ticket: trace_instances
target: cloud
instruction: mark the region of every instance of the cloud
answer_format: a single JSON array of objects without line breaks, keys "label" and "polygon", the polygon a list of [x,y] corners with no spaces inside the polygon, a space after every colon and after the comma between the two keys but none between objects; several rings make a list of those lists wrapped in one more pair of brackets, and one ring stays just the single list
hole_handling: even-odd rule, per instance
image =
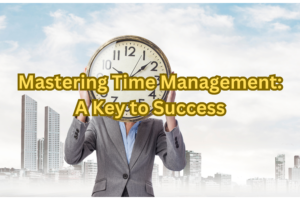
[{"label": "cloud", "polygon": [[4,41],[11,46],[10,47],[10,48],[6,50],[10,52],[11,52],[15,50],[19,47],[19,45],[17,41]]},{"label": "cloud", "polygon": [[239,13],[241,16],[242,20],[246,21],[249,26],[260,28],[264,28],[264,24],[272,22],[276,20],[296,20],[300,19],[300,11],[297,9],[293,10],[291,9],[287,9],[279,6],[265,5],[254,5],[256,6],[242,7],[236,7],[236,9]]},{"label": "cloud", "polygon": [[292,29],[290,27],[284,24],[280,23],[272,23],[272,25],[274,29],[275,30],[282,31],[286,31]]},{"label": "cloud", "polygon": [[[0,140],[0,146],[8,151],[0,151],[1,163],[7,163],[7,167],[13,166],[19,169],[20,141],[20,123],[21,95],[25,93],[38,101],[38,138],[43,137],[44,106],[50,106],[61,114],[61,140],[64,141],[68,128],[71,123],[73,111],[79,96],[77,91],[69,92],[48,91],[28,92],[17,91],[17,73],[35,73],[39,76],[51,76],[58,74],[65,76],[77,76],[83,69],[96,49],[102,44],[113,37],[128,34],[142,36],[156,43],[166,54],[173,70],[180,76],[213,76],[217,75],[226,76],[267,76],[273,73],[284,78],[284,89],[280,91],[249,91],[245,92],[223,91],[218,95],[211,95],[204,91],[177,91],[177,102],[225,102],[227,106],[227,114],[223,117],[178,117],[179,125],[184,137],[187,149],[202,153],[202,176],[212,175],[216,172],[229,173],[233,175],[233,180],[240,183],[253,176],[274,177],[274,157],[280,152],[287,153],[287,166],[293,166],[292,161],[289,157],[300,150],[297,134],[299,129],[299,112],[295,107],[300,99],[297,89],[300,59],[298,55],[300,36],[294,35],[289,42],[275,37],[271,41],[259,35],[248,36],[241,33],[236,29],[235,23],[236,19],[229,15],[220,14],[206,7],[192,5],[185,7],[174,8],[162,5],[152,4],[121,4],[99,12],[90,13],[84,10],[82,12],[89,13],[88,17],[83,18],[67,11],[59,10],[49,13],[53,20],[50,24],[45,24],[42,29],[45,35],[44,39],[41,43],[33,44],[30,49],[20,45],[15,47],[12,52],[0,51],[0,80],[1,90],[5,97],[0,99],[1,112],[6,114],[0,117],[3,124],[15,124],[11,126],[3,126],[0,135],[6,139]],[[274,24],[278,17],[272,16],[263,21]],[[249,16],[249,12],[245,12],[244,16]],[[289,32],[283,32],[289,37]]]},{"label": "cloud", "polygon": [[254,17],[255,20],[259,21],[263,21],[268,22],[272,21],[276,19],[299,19],[300,17],[300,12],[298,11],[294,11],[288,10],[284,8],[277,6],[259,6],[261,7],[256,7],[252,8],[250,7],[245,9],[246,12]]},{"label": "cloud", "polygon": [[50,13],[50,16],[54,18],[54,22],[52,25],[44,27],[44,33],[46,34],[46,38],[44,42],[44,46],[45,46],[50,50],[54,50],[61,49],[65,47],[73,46],[79,43],[84,41],[82,34],[80,34],[80,29],[82,29],[84,24],[85,24],[85,20],[79,17],[61,10],[57,10],[56,12]]},{"label": "cloud", "polygon": [[6,16],[2,15],[4,16],[0,16],[0,30],[3,29],[7,28],[6,27]]}]

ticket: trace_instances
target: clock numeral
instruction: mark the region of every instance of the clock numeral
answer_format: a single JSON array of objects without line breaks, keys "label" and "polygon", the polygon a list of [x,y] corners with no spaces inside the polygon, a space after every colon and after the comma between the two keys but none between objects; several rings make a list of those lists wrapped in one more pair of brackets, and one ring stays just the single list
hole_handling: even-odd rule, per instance
[{"label": "clock numeral", "polygon": [[140,102],[145,101],[145,99],[139,99],[139,103],[142,103]]},{"label": "clock numeral", "polygon": [[106,69],[108,70],[111,69],[111,61],[110,60],[106,60],[106,63],[105,60],[103,60],[103,70]]},{"label": "clock numeral", "polygon": [[130,47],[129,50],[132,49],[133,49],[133,51],[130,55],[129,53],[129,56],[136,56],[134,55],[135,51],[135,47]]},{"label": "clock numeral", "polygon": [[145,60],[145,49],[143,52],[143,60]]},{"label": "clock numeral", "polygon": [[158,65],[159,64],[155,61],[154,60],[151,64],[151,66],[154,62],[155,66],[155,67],[150,70],[152,71],[157,71],[157,69],[156,69]]},{"label": "clock numeral", "polygon": [[107,97],[108,94],[107,93],[103,95],[101,93],[100,96],[104,98]]},{"label": "clock numeral", "polygon": [[155,90],[148,95],[148,96],[152,96],[154,100],[156,96],[155,94]]},{"label": "clock numeral", "polygon": [[115,101],[119,98],[116,96],[112,96],[110,97],[115,99],[114,100],[113,102],[117,102]]},{"label": "clock numeral", "polygon": [[[118,56],[117,60],[120,60],[120,50],[118,50]],[[116,51],[115,49],[113,55],[113,60],[115,60],[116,55],[114,54],[116,54],[115,50]]]},{"label": "clock numeral", "polygon": [[157,81],[157,86],[160,85],[160,76],[155,75],[154,77],[156,77]]},{"label": "clock numeral", "polygon": [[[133,50],[128,56],[136,56],[134,55],[135,51],[135,47],[131,47],[133,46],[129,47],[128,51],[129,50],[133,49]],[[125,56],[127,56],[127,50],[127,46],[125,46]]]}]

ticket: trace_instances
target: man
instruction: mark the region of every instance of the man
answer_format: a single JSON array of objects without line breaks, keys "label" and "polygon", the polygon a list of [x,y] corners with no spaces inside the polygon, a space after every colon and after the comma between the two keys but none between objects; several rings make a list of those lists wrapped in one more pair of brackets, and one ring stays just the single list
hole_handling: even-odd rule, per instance
[{"label": "man", "polygon": [[[162,120],[150,118],[137,122],[119,122],[107,117],[94,117],[90,120],[81,114],[80,116],[74,118],[68,132],[65,144],[65,161],[72,165],[80,163],[85,158],[95,150],[97,155],[97,159],[98,171],[93,191],[91,196],[117,196],[121,197],[146,196],[154,196],[152,184],[152,172],[155,155],[159,156],[167,168],[174,171],[179,171],[183,169],[186,163],[185,156],[185,145],[178,125],[174,116],[166,116],[166,123],[164,126]],[[88,108],[91,103],[87,91],[79,91],[81,99],[85,99]],[[166,102],[174,102],[176,94],[175,91],[170,91]]]}]

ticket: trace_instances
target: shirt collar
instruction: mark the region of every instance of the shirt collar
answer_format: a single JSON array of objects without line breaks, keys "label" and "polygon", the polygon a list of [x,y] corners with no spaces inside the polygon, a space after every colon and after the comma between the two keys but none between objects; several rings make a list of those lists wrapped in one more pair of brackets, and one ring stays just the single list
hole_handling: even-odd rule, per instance
[{"label": "shirt collar", "polygon": [[[139,121],[135,123],[131,128],[131,130],[134,130],[135,135],[137,132],[138,126],[140,125],[141,121]],[[119,121],[119,126],[124,128],[126,132],[126,127],[124,122]]]},{"label": "shirt collar", "polygon": [[[138,126],[140,125],[141,121],[139,121],[135,123],[132,127],[132,129],[137,130]],[[135,130],[135,132],[136,132],[136,131]]]}]

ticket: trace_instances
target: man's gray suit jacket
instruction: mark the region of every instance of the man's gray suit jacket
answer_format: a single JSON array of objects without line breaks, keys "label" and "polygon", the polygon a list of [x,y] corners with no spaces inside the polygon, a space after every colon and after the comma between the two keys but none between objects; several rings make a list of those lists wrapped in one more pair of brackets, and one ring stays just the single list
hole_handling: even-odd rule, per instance
[{"label": "man's gray suit jacket", "polygon": [[180,171],[186,166],[185,153],[185,145],[178,125],[170,132],[165,131],[162,120],[151,118],[142,120],[138,128],[136,138],[132,152],[130,163],[128,164],[124,145],[118,121],[105,117],[98,116],[93,118],[84,123],[74,118],[70,127],[68,133],[65,143],[65,161],[69,164],[74,165],[79,163],[96,149],[98,171],[93,191],[91,196],[110,196],[121,197],[123,191],[126,185],[128,193],[130,197],[139,196],[154,196],[152,184],[152,172],[155,155],[159,156],[167,168],[174,171]]}]

